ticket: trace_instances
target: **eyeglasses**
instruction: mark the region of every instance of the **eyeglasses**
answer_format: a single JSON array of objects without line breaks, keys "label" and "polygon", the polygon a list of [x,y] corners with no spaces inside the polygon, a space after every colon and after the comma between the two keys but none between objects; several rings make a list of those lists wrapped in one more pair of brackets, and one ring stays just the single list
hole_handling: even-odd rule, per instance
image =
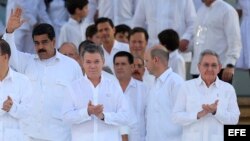
[{"label": "eyeglasses", "polygon": [[202,64],[203,67],[207,69],[210,67],[213,69],[216,69],[218,66],[219,65],[215,63],[209,64],[210,63],[206,63]]},{"label": "eyeglasses", "polygon": [[141,64],[134,64],[135,69],[136,67],[138,68],[142,68],[145,67]]}]

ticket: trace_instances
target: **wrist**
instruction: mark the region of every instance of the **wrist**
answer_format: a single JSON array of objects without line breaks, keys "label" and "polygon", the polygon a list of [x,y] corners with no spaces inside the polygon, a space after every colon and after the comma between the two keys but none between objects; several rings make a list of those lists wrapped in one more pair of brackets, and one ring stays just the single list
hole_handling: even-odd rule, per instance
[{"label": "wrist", "polygon": [[6,27],[6,31],[5,32],[10,34],[14,32],[15,31],[7,28]]},{"label": "wrist", "polygon": [[104,121],[105,117],[103,113],[102,112],[99,119],[103,121]]}]

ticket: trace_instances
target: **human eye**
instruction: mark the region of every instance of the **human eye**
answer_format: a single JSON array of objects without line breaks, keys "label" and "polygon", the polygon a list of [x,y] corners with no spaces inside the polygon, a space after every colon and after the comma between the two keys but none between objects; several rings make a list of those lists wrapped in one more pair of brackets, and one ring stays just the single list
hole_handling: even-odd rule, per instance
[{"label": "human eye", "polygon": [[96,59],[95,64],[99,64],[100,62],[101,61],[97,60]]},{"label": "human eye", "polygon": [[217,68],[217,66],[219,65],[215,64],[210,65],[213,67],[211,68]]}]

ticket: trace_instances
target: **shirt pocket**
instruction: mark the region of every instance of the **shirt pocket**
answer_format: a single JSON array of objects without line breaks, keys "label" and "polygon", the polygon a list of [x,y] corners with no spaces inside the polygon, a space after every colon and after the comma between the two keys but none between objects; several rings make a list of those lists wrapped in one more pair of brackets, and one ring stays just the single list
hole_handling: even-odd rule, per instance
[{"label": "shirt pocket", "polygon": [[185,132],[187,133],[183,133],[182,140],[183,141],[201,141],[202,140],[201,135],[201,133],[197,132]]},{"label": "shirt pocket", "polygon": [[218,135],[215,134],[211,135],[211,140],[209,141],[223,141],[224,139],[223,135]]},{"label": "shirt pocket", "polygon": [[3,140],[6,141],[24,141],[24,136],[20,129],[6,128],[3,135]]},{"label": "shirt pocket", "polygon": [[191,97],[189,97],[191,98],[187,100],[187,104],[186,107],[187,109],[185,110],[190,111],[197,111],[202,110],[201,105],[199,101],[199,99]]},{"label": "shirt pocket", "polygon": [[51,89],[51,93],[48,94],[48,98],[50,102],[48,103],[48,107],[46,108],[50,108],[51,113],[52,117],[56,118],[57,119],[61,119],[62,117],[62,108],[64,100],[65,97],[67,92],[70,92],[67,89],[67,82],[59,80],[54,80],[56,81],[53,81],[50,87],[52,90]]}]

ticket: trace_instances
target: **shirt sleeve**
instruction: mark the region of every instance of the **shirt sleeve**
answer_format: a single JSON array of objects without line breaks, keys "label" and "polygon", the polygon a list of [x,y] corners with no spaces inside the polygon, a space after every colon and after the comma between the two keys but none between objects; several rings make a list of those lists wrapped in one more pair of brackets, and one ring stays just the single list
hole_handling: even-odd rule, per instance
[{"label": "shirt sleeve", "polygon": [[97,1],[99,0],[89,0],[88,9],[89,9],[88,14],[86,18],[86,21],[89,23],[93,23],[94,21],[94,17],[97,11],[98,6],[98,2]]},{"label": "shirt sleeve", "polygon": [[195,111],[189,112],[186,110],[187,100],[187,98],[188,92],[186,88],[185,83],[180,87],[178,93],[175,104],[173,109],[173,113],[172,118],[174,122],[184,126],[187,125],[191,124],[196,121],[197,121],[197,113],[200,111]]},{"label": "shirt sleeve", "polygon": [[3,37],[3,39],[7,42],[8,42],[9,45],[11,49],[10,63],[11,67],[12,67],[19,72],[23,73],[24,72],[26,67],[29,63],[31,59],[33,56],[30,54],[21,52],[17,50],[14,40],[14,33],[8,34],[10,33],[5,33]]},{"label": "shirt sleeve", "polygon": [[44,1],[42,1],[40,0],[38,6],[39,11],[37,12],[38,14],[39,22],[43,23],[47,23],[52,24],[51,19],[50,19],[48,14],[46,10],[46,7]]},{"label": "shirt sleeve", "polygon": [[32,92],[32,89],[30,81],[29,82],[28,78],[22,79],[22,82],[19,83],[22,83],[18,86],[22,86],[20,88],[20,93],[17,95],[21,95],[21,97],[20,101],[13,101],[13,105],[9,112],[10,115],[18,119],[22,119],[25,118],[29,116],[29,110],[31,105],[30,104]]},{"label": "shirt sleeve", "polygon": [[[226,88],[226,92],[225,94],[229,97],[226,97],[222,99],[219,100],[217,109],[216,114],[214,115],[216,119],[220,121],[223,124],[237,124],[238,122],[240,113],[238,105],[235,91],[233,87],[231,85],[230,88]],[[224,101],[228,100],[228,104],[227,102],[220,101],[220,100],[224,100]]]},{"label": "shirt sleeve", "polygon": [[127,126],[131,127],[132,125],[136,123],[136,119],[133,111],[129,104],[127,97],[124,96],[120,87],[118,86],[113,88],[114,92],[117,96],[117,112],[104,112],[105,118],[105,123],[107,124],[119,126]]},{"label": "shirt sleeve", "polygon": [[196,17],[196,13],[194,5],[193,0],[187,0],[186,2],[187,4],[185,6],[185,25],[186,29],[184,33],[181,37],[181,39],[186,39],[190,41],[192,37],[194,29],[194,25]]},{"label": "shirt sleeve", "polygon": [[226,12],[223,21],[224,27],[224,31],[227,41],[228,48],[226,52],[226,56],[225,65],[223,61],[223,67],[227,65],[227,64],[231,64],[235,65],[238,58],[239,58],[241,49],[242,47],[240,31],[240,27],[239,20],[237,12],[233,9],[229,10],[231,11]]},{"label": "shirt sleeve", "polygon": [[73,88],[69,86],[68,89],[67,87],[68,93],[65,95],[64,99],[63,108],[63,121],[68,124],[72,125],[73,124],[79,124],[84,122],[87,121],[91,120],[91,116],[89,116],[87,111],[87,107],[79,108],[76,105],[75,97],[76,95],[74,93]]},{"label": "shirt sleeve", "polygon": [[139,27],[137,26],[141,27],[145,27],[146,18],[145,11],[145,5],[144,0],[138,0],[138,2],[135,12],[132,22],[132,27]]}]

